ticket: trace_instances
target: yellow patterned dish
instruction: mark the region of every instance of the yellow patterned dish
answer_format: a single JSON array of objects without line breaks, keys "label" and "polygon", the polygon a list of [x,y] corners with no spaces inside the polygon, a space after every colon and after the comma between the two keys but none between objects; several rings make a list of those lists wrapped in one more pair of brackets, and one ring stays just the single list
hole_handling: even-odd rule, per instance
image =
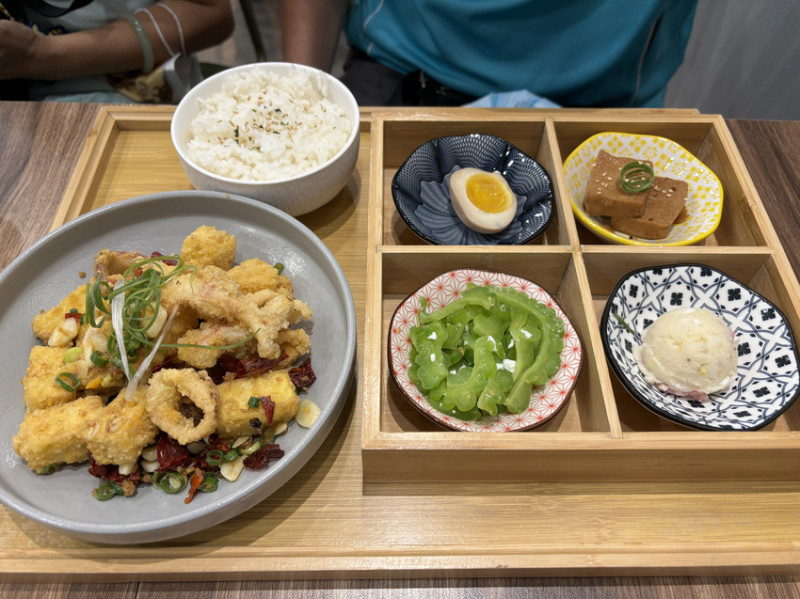
[{"label": "yellow patterned dish", "polygon": [[[719,224],[722,212],[723,190],[720,181],[711,170],[683,147],[671,140],[656,136],[617,132],[603,132],[588,138],[571,153],[564,163],[564,172],[574,214],[580,222],[600,237],[619,244],[650,246],[680,246],[698,243],[714,232]],[[614,155],[651,161],[656,175],[687,181],[689,188],[686,202],[687,220],[673,226],[667,237],[655,241],[632,236],[611,229],[610,221],[590,216],[583,210],[583,200],[591,171],[597,152],[602,149]]]}]

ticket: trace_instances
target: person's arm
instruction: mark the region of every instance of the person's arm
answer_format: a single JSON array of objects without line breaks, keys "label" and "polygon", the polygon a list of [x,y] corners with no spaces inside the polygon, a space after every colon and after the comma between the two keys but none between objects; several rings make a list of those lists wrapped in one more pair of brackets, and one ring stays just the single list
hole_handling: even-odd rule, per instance
[{"label": "person's arm", "polygon": [[308,65],[327,71],[331,70],[343,21],[349,6],[349,0],[283,0],[281,5],[282,17],[282,48],[284,61]]},{"label": "person's arm", "polygon": [[[120,19],[105,26],[66,34],[48,36],[39,34],[21,24],[4,21],[0,22],[0,78],[20,78],[54,80],[82,76],[122,72],[141,69],[144,63],[142,46],[131,24],[126,19]],[[179,19],[187,54],[222,42],[232,34],[234,22],[229,0],[166,0],[162,3],[170,7]],[[148,7],[167,43],[174,52],[181,52],[181,37],[177,22],[166,8],[155,4]],[[159,36],[153,21],[143,10],[135,14],[150,42],[156,66],[171,56]]]}]

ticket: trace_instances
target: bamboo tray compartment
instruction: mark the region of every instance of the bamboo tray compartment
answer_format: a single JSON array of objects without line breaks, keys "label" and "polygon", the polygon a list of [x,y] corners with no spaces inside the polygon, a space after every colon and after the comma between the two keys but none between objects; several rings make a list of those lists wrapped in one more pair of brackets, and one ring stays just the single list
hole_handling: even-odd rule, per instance
[{"label": "bamboo tray compartment", "polygon": [[[800,402],[763,430],[747,432],[711,432],[692,430],[660,418],[636,402],[610,371],[602,345],[598,321],[609,294],[621,277],[635,268],[686,262],[705,263],[731,275],[772,301],[787,315],[795,332],[800,332],[800,297],[799,286],[721,116],[696,114],[595,114],[566,111],[562,113],[474,115],[454,121],[435,114],[374,113],[372,124],[372,181],[367,300],[366,346],[376,349],[367,355],[362,442],[365,481],[482,481],[487,482],[629,480],[797,480],[796,462],[800,457]],[[471,433],[446,431],[417,412],[397,389],[389,371],[387,353],[388,326],[394,310],[405,297],[442,272],[461,267],[490,269],[524,277],[546,288],[572,320],[584,347],[584,360],[577,384],[564,409],[537,430],[511,433]],[[390,186],[393,175],[414,148],[434,137],[483,132],[503,137],[540,162],[550,174],[556,190],[553,222],[540,238],[524,246],[433,246],[418,238],[404,223],[394,207]],[[724,188],[723,216],[719,228],[699,245],[670,248],[613,245],[595,236],[573,217],[562,165],[569,153],[588,137],[607,130],[664,136],[685,147],[717,174]]]},{"label": "bamboo tray compartment", "polygon": [[[293,479],[252,509],[211,529],[167,542],[127,547],[93,545],[63,536],[0,506],[0,579],[7,581],[169,581],[331,578],[736,574],[800,573],[800,482],[789,473],[798,456],[798,416],[795,408],[767,431],[727,436],[678,429],[652,417],[623,395],[602,358],[596,320],[605,295],[620,275],[643,261],[702,258],[768,294],[796,323],[798,289],[722,120],[688,111],[647,110],[599,111],[396,110],[391,112],[362,110],[359,162],[347,188],[328,205],[301,218],[332,250],[348,278],[356,307],[358,334],[357,376],[341,418],[318,452]],[[440,431],[417,418],[386,377],[386,324],[394,305],[418,283],[456,264],[475,264],[529,275],[557,297],[577,328],[588,354],[576,389],[561,417],[540,431],[489,437]],[[569,212],[558,167],[565,153],[591,133],[614,126],[667,133],[691,150],[720,155],[714,168],[723,179],[730,208],[752,213],[743,231],[727,212],[722,229],[705,245],[671,253],[606,246],[581,233]],[[528,246],[496,249],[427,246],[398,224],[388,187],[393,171],[419,143],[435,135],[480,129],[501,134],[532,152],[555,178],[558,212],[544,237]],[[52,226],[104,205],[141,194],[191,188],[169,140],[170,107],[102,107]],[[661,457],[665,453],[684,460],[679,466]],[[725,476],[717,476],[708,463],[716,463]]]}]

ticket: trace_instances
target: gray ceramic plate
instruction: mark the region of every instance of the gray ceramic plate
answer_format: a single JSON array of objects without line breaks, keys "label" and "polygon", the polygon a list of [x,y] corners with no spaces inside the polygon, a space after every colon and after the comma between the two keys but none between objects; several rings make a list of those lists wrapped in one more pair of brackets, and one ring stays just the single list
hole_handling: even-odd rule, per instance
[{"label": "gray ceramic plate", "polygon": [[[3,411],[0,427],[0,501],[25,516],[76,538],[105,543],[137,543],[163,540],[203,530],[242,513],[275,492],[304,466],[329,434],[345,403],[354,373],[356,332],[355,313],[350,289],[338,263],[320,239],[298,221],[276,209],[250,199],[210,192],[186,191],[150,195],[128,200],[93,211],[54,231],[23,253],[0,276],[0,335],[6,348],[4,366],[0,371]],[[199,495],[189,505],[184,504],[184,494],[168,495],[148,485],[141,486],[134,497],[99,503],[90,495],[98,480],[88,474],[86,467],[67,467],[50,476],[36,476],[13,451],[11,441],[25,413],[20,382],[26,371],[29,349],[38,342],[31,332],[31,318],[43,308],[51,307],[83,281],[78,271],[90,271],[94,252],[103,248],[179,253],[183,238],[200,225],[212,225],[237,236],[237,261],[255,257],[283,264],[294,284],[295,296],[307,302],[314,311],[309,330],[312,341],[311,359],[318,379],[305,395],[321,406],[321,415],[310,430],[293,423],[279,441],[286,455],[263,471],[245,471],[236,483],[221,481],[218,492]]]}]

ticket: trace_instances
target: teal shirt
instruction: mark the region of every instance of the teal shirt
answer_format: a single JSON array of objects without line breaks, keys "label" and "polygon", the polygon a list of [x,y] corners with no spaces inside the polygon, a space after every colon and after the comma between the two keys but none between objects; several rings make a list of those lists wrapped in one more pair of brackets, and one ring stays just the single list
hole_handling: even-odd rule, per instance
[{"label": "teal shirt", "polygon": [[682,61],[698,0],[355,0],[345,27],[349,43],[382,64],[404,74],[419,69],[447,86],[473,96],[524,89],[567,106],[661,106],[668,81]]}]

